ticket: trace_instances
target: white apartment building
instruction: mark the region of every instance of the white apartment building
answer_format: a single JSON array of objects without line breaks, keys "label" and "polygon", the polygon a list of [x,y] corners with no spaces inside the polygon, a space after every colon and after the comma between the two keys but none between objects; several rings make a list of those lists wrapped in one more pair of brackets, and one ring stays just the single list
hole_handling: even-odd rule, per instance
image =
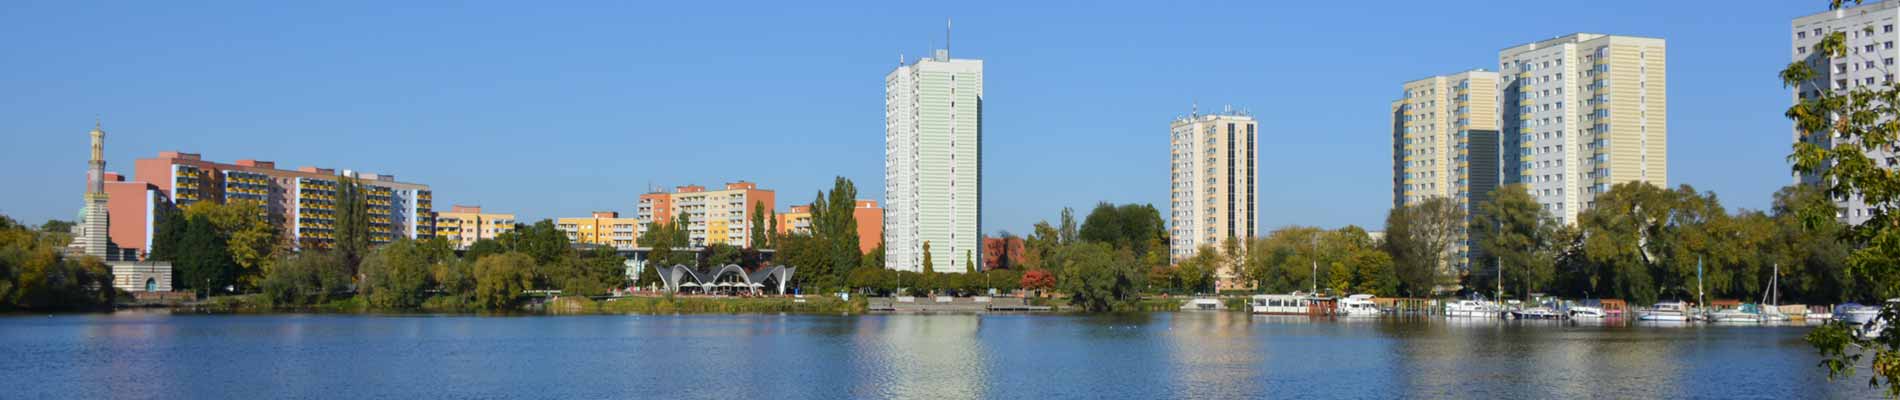
[{"label": "white apartment building", "polygon": [[[1883,86],[1893,83],[1896,70],[1895,57],[1900,54],[1894,47],[1900,36],[1895,30],[1896,18],[1900,16],[1900,1],[1883,1],[1803,16],[1792,20],[1791,61],[1809,63],[1815,73],[1814,79],[1791,89],[1791,103],[1820,96],[1825,91],[1840,93],[1857,88]],[[1836,200],[1838,217],[1844,222],[1857,225],[1866,222],[1874,211],[1856,194]],[[1846,56],[1839,58],[1829,57],[1814,48],[1819,41],[1832,32],[1842,32],[1845,36]],[[1900,164],[1894,152],[1872,149],[1867,155],[1890,169]],[[1795,184],[1822,184],[1817,174],[1795,174]],[[1831,135],[1818,135],[1812,139],[1824,146],[1831,146],[1836,138]],[[1792,141],[1802,141],[1799,131],[1794,131]]]},{"label": "white apartment building", "polygon": [[1499,108],[1502,128],[1504,183],[1523,183],[1537,201],[1565,223],[1575,223],[1579,212],[1593,205],[1594,196],[1619,183],[1638,181],[1667,186],[1666,49],[1664,39],[1579,33],[1503,49],[1499,54],[1500,90]]},{"label": "white apartment building", "polygon": [[962,271],[965,259],[982,260],[981,232],[982,134],[983,60],[950,58],[947,49],[940,49],[931,57],[903,63],[886,76],[886,129],[887,151],[885,185],[887,203],[884,234],[888,269],[922,272],[925,243],[930,247],[933,268],[938,271]]}]

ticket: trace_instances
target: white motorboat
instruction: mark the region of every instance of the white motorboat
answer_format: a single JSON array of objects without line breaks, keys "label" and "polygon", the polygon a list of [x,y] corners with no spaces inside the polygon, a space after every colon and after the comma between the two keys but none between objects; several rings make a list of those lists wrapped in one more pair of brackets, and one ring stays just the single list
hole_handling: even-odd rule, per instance
[{"label": "white motorboat", "polygon": [[1856,325],[1863,325],[1874,320],[1879,315],[1880,309],[1876,307],[1867,306],[1853,303],[1849,303],[1838,306],[1834,315],[1836,319]]},{"label": "white motorboat", "polygon": [[1564,315],[1546,307],[1533,307],[1506,313],[1510,318],[1522,320],[1550,320],[1563,319]]},{"label": "white motorboat", "polygon": [[1445,306],[1445,313],[1447,317],[1470,318],[1499,318],[1502,310],[1496,303],[1484,300],[1459,300]]},{"label": "white motorboat", "polygon": [[1716,323],[1739,324],[1737,323],[1746,324],[1759,323],[1763,322],[1763,316],[1757,312],[1751,312],[1742,308],[1737,308],[1718,311],[1707,314],[1706,319],[1710,322]]},{"label": "white motorboat", "polygon": [[1639,312],[1639,319],[1643,321],[1682,322],[1691,321],[1691,316],[1687,304],[1679,301],[1675,302],[1670,302],[1658,303],[1651,307],[1643,310]]},{"label": "white motorboat", "polygon": [[1311,302],[1307,296],[1297,295],[1270,294],[1252,296],[1250,300],[1250,311],[1255,314],[1284,315],[1309,315]]},{"label": "white motorboat", "polygon": [[1602,309],[1598,307],[1580,306],[1569,308],[1569,316],[1573,319],[1603,319],[1608,317],[1608,314]]},{"label": "white motorboat", "polygon": [[1343,299],[1338,302],[1337,311],[1339,315],[1349,317],[1376,317],[1383,313],[1372,300],[1373,296],[1369,294],[1358,294],[1349,296]]},{"label": "white motorboat", "polygon": [[[1892,324],[1891,318],[1883,318],[1876,310],[1876,315],[1867,322],[1861,325],[1858,334],[1861,338],[1869,339],[1876,338],[1882,335]],[[1900,298],[1886,300],[1885,308],[1890,309],[1894,309],[1900,313]]]}]

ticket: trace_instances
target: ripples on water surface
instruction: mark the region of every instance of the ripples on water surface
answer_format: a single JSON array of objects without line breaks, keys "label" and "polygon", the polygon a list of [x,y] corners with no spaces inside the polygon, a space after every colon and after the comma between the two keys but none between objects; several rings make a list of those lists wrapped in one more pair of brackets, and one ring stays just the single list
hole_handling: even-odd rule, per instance
[{"label": "ripples on water surface", "polygon": [[0,317],[0,398],[43,399],[70,398],[715,398],[766,399],[841,398],[1432,398],[1863,398],[1876,396],[1860,379],[1828,383],[1813,350],[1800,340],[1806,327],[1592,326],[1545,322],[1414,320],[1321,320],[1226,313],[1167,313],[1115,316],[1007,315],[465,317],[461,316],[193,316],[125,312],[109,315]]}]

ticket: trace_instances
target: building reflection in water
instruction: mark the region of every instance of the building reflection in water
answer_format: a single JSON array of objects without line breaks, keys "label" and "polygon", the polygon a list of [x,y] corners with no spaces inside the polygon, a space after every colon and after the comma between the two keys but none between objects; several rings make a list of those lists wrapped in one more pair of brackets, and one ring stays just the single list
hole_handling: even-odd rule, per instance
[{"label": "building reflection in water", "polygon": [[851,364],[856,378],[850,396],[860,398],[936,399],[974,399],[987,397],[989,377],[985,348],[978,339],[982,318],[976,315],[889,315],[862,320],[853,339],[855,349]]},{"label": "building reflection in water", "polygon": [[1185,312],[1167,316],[1168,329],[1164,332],[1171,358],[1174,393],[1183,398],[1240,398],[1262,394],[1261,366],[1273,355],[1256,346],[1249,314],[1226,312]]}]

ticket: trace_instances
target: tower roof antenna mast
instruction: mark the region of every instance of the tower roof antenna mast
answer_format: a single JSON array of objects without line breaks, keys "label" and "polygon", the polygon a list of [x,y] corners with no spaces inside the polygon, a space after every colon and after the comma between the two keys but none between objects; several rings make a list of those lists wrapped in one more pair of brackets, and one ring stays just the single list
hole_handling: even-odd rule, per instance
[{"label": "tower roof antenna mast", "polygon": [[947,53],[951,47],[951,33],[952,21],[950,17],[946,17],[946,40],[944,49]]}]

